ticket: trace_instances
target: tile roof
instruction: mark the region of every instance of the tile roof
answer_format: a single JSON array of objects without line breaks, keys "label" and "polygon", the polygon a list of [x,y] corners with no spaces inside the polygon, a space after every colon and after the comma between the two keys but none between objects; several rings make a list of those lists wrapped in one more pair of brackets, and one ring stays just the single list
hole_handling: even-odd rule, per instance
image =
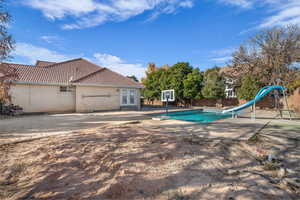
[{"label": "tile roof", "polygon": [[40,67],[44,67],[50,65],[55,64],[55,62],[43,61],[37,60],[36,64],[34,65]]},{"label": "tile roof", "polygon": [[99,70],[86,76],[74,81],[74,83],[79,82],[83,84],[89,84],[98,83],[102,85],[115,85],[117,84],[118,86],[127,85],[137,86],[141,86],[141,84],[136,82],[129,78],[123,76],[106,68],[103,68]]},{"label": "tile roof", "polygon": [[[58,63],[46,62],[51,65],[41,65],[41,63],[36,62],[39,66],[17,64],[9,63],[5,63],[10,67],[16,69],[18,76],[18,81],[28,83],[53,84],[70,84],[72,83],[81,84],[119,86],[139,87],[143,87],[142,84],[135,82],[132,80],[108,69],[101,67],[86,60],[81,58]],[[45,64],[43,60],[42,64]]]}]

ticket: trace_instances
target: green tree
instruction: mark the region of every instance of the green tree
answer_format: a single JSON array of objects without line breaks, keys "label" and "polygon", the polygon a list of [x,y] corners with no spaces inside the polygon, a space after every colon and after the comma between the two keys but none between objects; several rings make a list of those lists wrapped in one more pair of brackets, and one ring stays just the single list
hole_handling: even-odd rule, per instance
[{"label": "green tree", "polygon": [[166,90],[170,89],[171,81],[171,74],[170,70],[162,67],[162,72],[161,72],[159,81],[160,85],[160,90],[163,91],[161,90]]},{"label": "green tree", "polygon": [[145,89],[144,87],[143,93],[144,97],[151,100],[158,99],[160,98],[160,84],[158,80],[159,80],[160,76],[161,73],[157,71],[148,74],[146,79],[144,81]]},{"label": "green tree", "polygon": [[206,98],[212,99],[216,99],[223,98],[225,95],[225,87],[223,78],[220,73],[220,68],[216,67],[215,67],[205,71],[204,76],[204,86],[202,89],[202,95]]},{"label": "green tree", "polygon": [[178,102],[185,103],[184,90],[184,83],[183,83],[189,73],[191,73],[193,69],[188,62],[180,62],[176,64],[175,64],[169,69],[170,71],[170,85],[169,89],[173,89],[175,90],[176,100]]},{"label": "green tree", "polygon": [[238,93],[237,94],[239,99],[247,100],[248,101],[254,98],[259,90],[261,85],[257,78],[254,77],[250,75],[246,75],[246,76],[242,78],[241,86],[242,87],[238,89]]},{"label": "green tree", "polygon": [[190,100],[192,105],[192,100],[195,99],[201,99],[202,97],[201,91],[203,83],[203,75],[200,71],[199,69],[193,69],[192,73],[189,73],[186,78],[183,82],[184,86],[184,96],[185,98]]}]

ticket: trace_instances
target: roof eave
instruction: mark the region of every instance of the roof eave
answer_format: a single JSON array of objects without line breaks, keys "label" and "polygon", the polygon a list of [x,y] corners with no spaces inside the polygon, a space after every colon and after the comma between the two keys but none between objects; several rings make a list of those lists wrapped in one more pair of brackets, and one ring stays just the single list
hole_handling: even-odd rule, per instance
[{"label": "roof eave", "polygon": [[135,88],[140,89],[144,88],[144,86],[140,86],[124,85],[118,85],[104,84],[100,84],[84,83],[75,83],[71,85],[82,86],[93,86],[98,87],[96,86],[103,87],[108,87],[123,88]]},{"label": "roof eave", "polygon": [[134,88],[141,89],[145,87],[143,86],[138,86],[122,85],[118,85],[104,84],[100,84],[82,83],[53,83],[37,82],[33,82],[19,81],[15,81],[15,84],[19,84],[36,85],[41,85],[58,86],[84,86],[103,87],[107,87],[124,88]]}]

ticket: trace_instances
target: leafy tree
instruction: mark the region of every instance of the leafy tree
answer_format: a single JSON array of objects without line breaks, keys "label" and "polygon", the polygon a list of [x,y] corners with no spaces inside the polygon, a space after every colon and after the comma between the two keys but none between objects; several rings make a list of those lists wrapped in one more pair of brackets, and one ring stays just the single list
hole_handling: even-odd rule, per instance
[{"label": "leafy tree", "polygon": [[145,73],[147,74],[147,76],[144,80],[143,78],[143,83],[145,86],[145,88],[143,90],[143,96],[149,100],[160,99],[161,93],[161,88],[160,90],[161,85],[159,80],[161,79],[162,73],[165,71],[162,69],[157,69],[157,70]]},{"label": "leafy tree", "polygon": [[225,95],[225,87],[223,78],[220,73],[220,68],[216,67],[215,67],[205,71],[204,76],[204,86],[202,89],[202,95],[206,98],[212,99],[216,99],[223,98]]},{"label": "leafy tree", "polygon": [[239,99],[247,100],[248,101],[254,98],[259,90],[261,85],[257,78],[254,77],[250,75],[247,75],[242,79],[241,88],[238,89],[238,93],[237,94]]},{"label": "leafy tree", "polygon": [[14,79],[16,79],[16,74],[15,70],[9,68],[6,64],[2,62],[10,57],[9,55],[13,49],[14,47],[14,40],[13,40],[11,35],[8,34],[7,30],[7,26],[11,19],[10,15],[4,10],[4,1],[0,0],[0,63],[1,61],[0,70],[0,99],[3,101],[10,101],[9,90]]},{"label": "leafy tree", "polygon": [[135,75],[131,75],[133,76],[126,76],[136,82],[140,82],[139,81]]},{"label": "leafy tree", "polygon": [[173,89],[175,90],[177,102],[186,103],[185,101],[197,98],[201,98],[201,91],[203,76],[198,69],[193,70],[189,63],[184,62],[180,62],[172,66],[164,65],[161,67],[156,67],[154,63],[150,63],[148,67],[146,74],[146,78],[142,79],[142,81],[145,86],[143,90],[143,96],[149,100],[160,99],[162,90]]},{"label": "leafy tree", "polygon": [[191,73],[193,69],[188,62],[180,62],[178,63],[173,65],[170,69],[170,88],[168,89],[173,89],[175,90],[176,98],[177,101],[183,103],[185,103],[184,88],[184,83],[183,83],[189,73]]},{"label": "leafy tree", "polygon": [[184,97],[187,99],[191,100],[191,105],[193,99],[201,99],[202,97],[201,91],[203,83],[203,74],[198,70],[200,69],[193,69],[192,73],[189,73],[186,78],[183,82],[184,86]]},{"label": "leafy tree", "polygon": [[159,81],[160,85],[160,90],[163,91],[161,90],[166,90],[170,89],[171,79],[171,73],[169,69],[170,68],[167,68],[161,67],[162,71],[161,72]]}]

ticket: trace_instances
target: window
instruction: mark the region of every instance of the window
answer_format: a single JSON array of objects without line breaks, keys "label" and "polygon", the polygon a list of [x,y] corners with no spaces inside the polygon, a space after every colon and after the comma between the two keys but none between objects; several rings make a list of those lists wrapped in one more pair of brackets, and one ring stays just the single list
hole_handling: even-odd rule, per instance
[{"label": "window", "polygon": [[63,86],[60,86],[60,92],[67,92],[67,87]]},{"label": "window", "polygon": [[129,100],[130,104],[134,105],[135,103],[135,90],[130,90],[130,99],[129,97],[130,101]]},{"label": "window", "polygon": [[73,88],[72,87],[64,86],[60,86],[60,92],[72,92],[73,90]]},{"label": "window", "polygon": [[127,105],[128,104],[127,101],[127,90],[122,90],[122,103],[123,105]]},{"label": "window", "polygon": [[121,105],[136,105],[137,102],[136,98],[137,100],[137,93],[135,89],[122,89],[121,94]]}]

